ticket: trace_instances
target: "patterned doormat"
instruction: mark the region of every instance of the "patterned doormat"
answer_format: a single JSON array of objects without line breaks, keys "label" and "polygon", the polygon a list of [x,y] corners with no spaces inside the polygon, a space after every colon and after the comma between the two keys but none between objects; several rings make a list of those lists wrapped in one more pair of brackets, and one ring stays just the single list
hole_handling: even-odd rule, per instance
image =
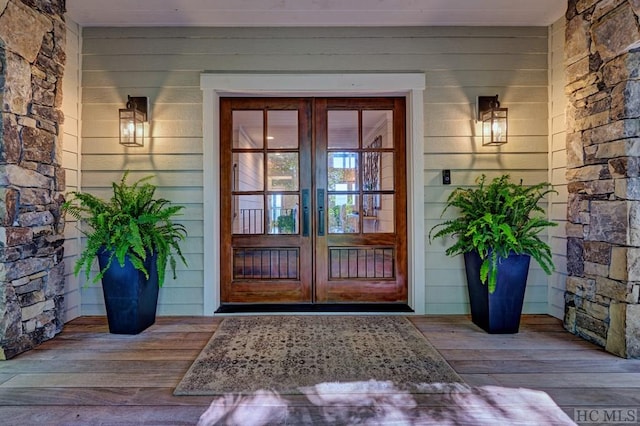
[{"label": "patterned doormat", "polygon": [[395,391],[401,390],[419,394],[426,383],[462,383],[461,379],[435,349],[407,318],[398,316],[255,316],[225,318],[176,388],[173,395],[214,395],[230,393],[246,393],[261,390],[268,390],[284,394],[302,394],[301,388],[332,382],[385,381],[393,383]]}]

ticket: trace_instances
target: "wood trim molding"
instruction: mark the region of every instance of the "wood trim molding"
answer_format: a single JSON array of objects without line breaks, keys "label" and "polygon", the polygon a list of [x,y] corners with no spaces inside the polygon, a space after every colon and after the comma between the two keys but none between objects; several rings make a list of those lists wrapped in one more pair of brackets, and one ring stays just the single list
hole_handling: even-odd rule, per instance
[{"label": "wood trim molding", "polygon": [[[220,162],[219,148],[220,120],[219,97],[226,96],[404,96],[407,100],[407,178],[408,216],[409,304],[417,314],[424,314],[426,309],[424,258],[424,230],[423,145],[424,137],[423,94],[425,87],[425,75],[421,73],[336,73],[316,74],[270,73],[266,74],[246,73],[202,73],[200,80],[203,97],[203,184],[204,212],[219,212],[220,200],[218,171]],[[218,215],[204,214],[204,270],[203,315],[212,316],[220,303],[220,277],[216,262],[206,259],[218,259],[220,255],[220,227]]]}]

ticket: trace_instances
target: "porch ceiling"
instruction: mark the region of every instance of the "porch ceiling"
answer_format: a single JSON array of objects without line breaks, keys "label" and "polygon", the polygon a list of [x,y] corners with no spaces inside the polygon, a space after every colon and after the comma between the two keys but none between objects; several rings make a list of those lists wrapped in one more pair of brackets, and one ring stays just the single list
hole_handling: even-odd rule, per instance
[{"label": "porch ceiling", "polygon": [[338,0],[109,0],[67,0],[68,16],[83,26],[187,26],[248,27],[331,26],[548,26],[566,12],[567,0]]}]

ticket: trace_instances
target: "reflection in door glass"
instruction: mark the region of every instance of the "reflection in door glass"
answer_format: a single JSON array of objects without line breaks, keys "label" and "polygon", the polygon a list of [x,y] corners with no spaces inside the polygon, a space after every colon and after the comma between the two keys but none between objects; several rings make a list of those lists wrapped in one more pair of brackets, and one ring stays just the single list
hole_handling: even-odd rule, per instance
[{"label": "reflection in door glass", "polygon": [[264,234],[264,201],[262,195],[240,195],[233,197],[232,208],[232,216],[233,220],[232,227],[234,234]]},{"label": "reflection in door glass", "polygon": [[327,120],[328,142],[328,149],[345,148],[357,149],[359,146],[359,139],[358,110],[352,110],[344,111],[342,110],[336,110],[332,111],[328,111]]},{"label": "reflection in door glass", "polygon": [[268,234],[299,234],[299,197],[296,195],[290,195],[272,194],[268,196]]},{"label": "reflection in door glass", "polygon": [[359,168],[358,153],[354,152],[329,152],[327,156],[328,191],[351,191],[358,190],[359,186]]},{"label": "reflection in door glass", "polygon": [[363,196],[363,233],[391,233],[395,232],[394,221],[394,196],[390,194],[372,194]]},{"label": "reflection in door glass", "polygon": [[380,187],[382,191],[389,190],[394,190],[394,153],[381,153],[380,164]]},{"label": "reflection in door glass", "polygon": [[299,168],[298,161],[298,153],[283,153],[277,152],[268,154],[268,191],[297,191],[299,186],[298,181],[298,172]]},{"label": "reflection in door glass", "polygon": [[329,233],[359,233],[360,226],[359,209],[358,211],[359,201],[359,196],[354,194],[332,194],[328,196],[328,212]]},{"label": "reflection in door glass", "polygon": [[263,153],[233,153],[232,178],[232,191],[262,191],[264,187],[263,162]]},{"label": "reflection in door glass", "polygon": [[374,152],[363,152],[363,191],[392,191],[394,188],[394,182],[393,153],[376,151]]},{"label": "reflection in door glass", "polygon": [[298,112],[295,110],[271,110],[267,112],[267,145],[269,149],[276,149],[289,148],[298,149]]},{"label": "reflection in door glass", "polygon": [[238,149],[258,149],[263,147],[263,111],[253,111],[235,110],[233,113],[233,148]]},{"label": "reflection in door glass", "polygon": [[376,148],[393,148],[393,112],[390,110],[364,110],[362,113],[362,122],[363,148],[371,148],[373,144],[377,144]]}]

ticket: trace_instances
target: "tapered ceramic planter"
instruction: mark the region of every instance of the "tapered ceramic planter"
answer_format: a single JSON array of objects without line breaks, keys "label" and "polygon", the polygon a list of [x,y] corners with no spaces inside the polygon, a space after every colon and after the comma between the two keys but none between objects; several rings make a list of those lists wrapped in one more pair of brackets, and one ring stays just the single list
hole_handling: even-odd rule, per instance
[{"label": "tapered ceramic planter", "polygon": [[496,334],[518,333],[530,261],[530,255],[520,255],[513,253],[508,257],[499,261],[496,286],[494,293],[489,293],[487,285],[482,283],[480,279],[480,268],[482,261],[477,251],[464,253],[466,273],[473,324],[474,323],[489,333]]},{"label": "tapered ceramic planter", "polygon": [[[159,290],[157,268],[156,264],[157,254],[147,256],[145,267],[149,273],[149,279],[140,271],[135,269],[127,256],[122,268],[115,257],[102,278],[102,285],[110,333],[118,334],[137,334],[154,324],[156,316],[156,310]],[[107,265],[110,252],[102,251],[97,254],[101,270]]]}]

